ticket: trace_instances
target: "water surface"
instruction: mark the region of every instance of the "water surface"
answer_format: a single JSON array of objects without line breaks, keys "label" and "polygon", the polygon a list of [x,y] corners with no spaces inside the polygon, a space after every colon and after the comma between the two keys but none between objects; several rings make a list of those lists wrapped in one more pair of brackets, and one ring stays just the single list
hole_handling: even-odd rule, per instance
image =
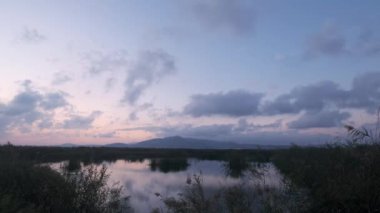
[{"label": "water surface", "polygon": [[[223,161],[188,159],[162,160],[146,160],[137,161],[118,160],[111,162],[106,161],[101,163],[107,166],[110,175],[109,184],[119,183],[123,188],[123,193],[130,196],[130,204],[136,212],[150,212],[153,208],[163,208],[162,197],[177,196],[186,186],[187,179],[195,174],[201,175],[206,193],[211,194],[224,187],[231,185],[249,181],[249,182],[259,184],[268,184],[272,186],[281,186],[281,176],[275,167],[271,163],[262,164],[264,167],[262,179],[254,180],[247,170],[248,166],[240,166],[240,164],[233,164]],[[156,196],[157,192],[162,196]],[[56,163],[54,167],[59,166]]]}]

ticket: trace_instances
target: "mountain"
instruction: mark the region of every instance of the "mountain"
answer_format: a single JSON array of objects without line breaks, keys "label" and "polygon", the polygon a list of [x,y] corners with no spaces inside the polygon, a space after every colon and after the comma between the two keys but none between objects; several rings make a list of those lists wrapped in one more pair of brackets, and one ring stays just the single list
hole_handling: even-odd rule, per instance
[{"label": "mountain", "polygon": [[[259,149],[257,148],[264,149],[268,149],[285,148],[289,146],[285,145],[281,146],[271,145],[241,144],[232,142],[223,142],[219,141],[202,139],[188,138],[177,136],[172,136],[174,137],[158,138],[152,139],[136,143],[131,144],[123,143],[116,143],[106,144],[102,147],[121,148],[155,148],[178,149]],[[70,144],[62,144],[61,147],[69,147],[88,146],[92,146],[90,145],[82,145]],[[92,145],[93,146],[101,147],[101,145]]]},{"label": "mountain", "polygon": [[160,138],[148,140],[133,144],[129,145],[130,147],[143,148],[172,148],[195,149],[226,149],[239,148],[239,144],[238,144],[231,142],[222,142],[210,140],[198,139],[190,138],[186,138],[178,136],[173,136],[175,137]]}]

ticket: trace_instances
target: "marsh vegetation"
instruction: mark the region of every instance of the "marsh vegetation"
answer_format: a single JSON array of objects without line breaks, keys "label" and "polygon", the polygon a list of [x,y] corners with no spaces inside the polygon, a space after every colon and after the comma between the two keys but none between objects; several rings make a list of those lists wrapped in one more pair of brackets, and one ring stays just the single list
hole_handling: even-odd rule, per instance
[{"label": "marsh vegetation", "polygon": [[312,201],[310,211],[315,212],[380,212],[380,144],[378,132],[371,132],[365,129],[356,129],[350,126],[346,126],[351,136],[345,142],[333,143],[320,147],[301,147],[295,146],[286,150],[278,150],[273,157],[273,161],[283,174],[291,180],[296,185],[307,189]]},{"label": "marsh vegetation", "polygon": [[[316,147],[305,147],[293,146],[287,149],[267,150],[177,150],[98,148],[85,147],[73,148],[43,147],[21,147],[8,144],[0,146],[0,212],[158,212],[162,213],[213,212],[239,213],[252,212],[380,212],[380,143],[378,135],[366,130],[357,129],[347,126],[350,136],[347,140]],[[270,179],[276,175],[276,181]]]},{"label": "marsh vegetation", "polygon": [[125,212],[129,209],[128,204],[128,198],[123,196],[121,192],[122,188],[116,185],[112,186],[107,185],[109,174],[106,167],[99,168],[92,166],[80,169],[70,163],[66,165],[59,171],[53,169],[45,165],[41,165],[18,159],[18,148],[11,145],[1,146],[2,154],[2,159],[0,162],[0,212],[23,212],[27,213],[52,212],[85,212],[102,213]]}]

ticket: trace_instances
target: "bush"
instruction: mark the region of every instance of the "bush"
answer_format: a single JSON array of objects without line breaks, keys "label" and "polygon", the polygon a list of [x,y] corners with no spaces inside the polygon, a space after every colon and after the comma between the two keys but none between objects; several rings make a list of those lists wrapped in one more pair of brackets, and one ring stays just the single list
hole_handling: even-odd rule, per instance
[{"label": "bush", "polygon": [[0,167],[0,212],[68,212],[72,209],[74,202],[74,190],[58,172],[54,171],[47,167],[34,166],[23,163],[15,163],[12,165],[2,163]]},{"label": "bush", "polygon": [[73,173],[67,171],[62,174],[46,166],[41,166],[23,161],[18,161],[12,158],[12,161],[0,161],[0,212],[39,213],[47,212],[62,213],[70,212],[77,213],[107,213],[126,212],[130,210],[127,205],[127,198],[121,200],[121,187],[116,186],[110,187],[107,186],[107,180],[109,176],[105,167],[97,169],[93,166],[88,167]]},{"label": "bush", "polygon": [[124,212],[128,209],[127,202],[128,197],[121,199],[121,195],[122,187],[115,185],[112,187],[107,187],[107,181],[110,175],[107,173],[107,169],[104,165],[99,168],[93,165],[88,167],[73,173],[74,172],[66,171],[64,174],[65,179],[74,190],[75,197],[74,204],[74,208],[79,212],[100,212],[98,213]]},{"label": "bush", "polygon": [[294,183],[300,187],[308,189],[312,200],[312,211],[317,212],[380,212],[380,146],[378,137],[373,137],[366,131],[349,128],[352,138],[345,143],[338,143],[326,145],[322,147],[299,147],[295,146],[288,150],[278,151],[274,158],[275,165]]}]

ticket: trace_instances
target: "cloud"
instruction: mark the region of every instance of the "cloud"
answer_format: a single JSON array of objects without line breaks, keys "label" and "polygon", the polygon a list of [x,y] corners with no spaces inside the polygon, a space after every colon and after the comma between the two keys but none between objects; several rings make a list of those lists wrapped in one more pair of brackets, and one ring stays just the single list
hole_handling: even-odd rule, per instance
[{"label": "cloud", "polygon": [[39,91],[33,88],[31,81],[27,80],[22,83],[22,89],[19,93],[14,96],[12,100],[7,103],[0,103],[0,132],[4,133],[12,129],[24,129],[38,123],[38,126],[42,127],[47,126],[50,121],[51,117],[50,113],[55,109],[62,108],[68,105],[68,103],[65,98],[67,96],[61,92],[45,92]]},{"label": "cloud", "polygon": [[1,113],[6,116],[17,116],[32,112],[36,110],[38,105],[42,100],[43,99],[42,95],[35,91],[30,91],[29,90],[21,92],[14,97],[7,105],[3,105],[1,109]]},{"label": "cloud", "polygon": [[118,50],[120,51],[116,51],[105,54],[105,53],[95,51],[87,53],[84,57],[87,62],[87,69],[89,73],[93,75],[97,75],[106,72],[112,72],[118,70],[125,70],[128,63],[127,55],[126,51],[122,50]]},{"label": "cloud", "polygon": [[132,105],[136,103],[141,96],[151,85],[160,81],[164,77],[171,74],[175,73],[176,69],[176,65],[173,56],[161,50],[156,50],[154,51],[145,51],[141,53],[137,59],[133,62],[131,67],[127,71],[127,77],[124,83],[125,90],[124,95],[122,102],[128,103]]},{"label": "cloud", "polygon": [[310,38],[307,44],[307,48],[306,55],[308,57],[316,57],[322,55],[336,56],[341,55],[345,53],[347,53],[346,40],[344,36],[339,33],[338,29],[334,27],[330,26],[325,28],[322,31],[317,33]]},{"label": "cloud", "polygon": [[332,57],[341,56],[372,56],[380,54],[380,37],[376,37],[372,30],[360,30],[359,35],[349,40],[336,26],[328,26],[313,35],[308,39],[306,49],[304,55],[307,58],[315,58],[321,56],[328,56]]},{"label": "cloud", "polygon": [[119,129],[119,131],[136,131],[140,130],[153,132],[158,134],[160,136],[167,136],[178,135],[192,137],[198,137],[209,138],[229,136],[233,135],[249,133],[265,130],[277,128],[281,126],[282,122],[280,119],[272,123],[266,124],[256,124],[248,122],[246,119],[242,118],[237,121],[237,123],[217,124],[204,125],[182,124],[178,125],[154,126],[137,127],[129,128]]},{"label": "cloud", "polygon": [[[105,73],[109,73],[105,81],[105,91],[108,92],[114,85],[120,77],[120,76],[125,74],[126,77],[123,83],[124,89],[124,94],[120,102],[134,105],[145,91],[147,89],[155,83],[157,83],[166,76],[176,72],[176,64],[173,56],[162,50],[149,50],[143,51],[135,58],[129,58],[125,50],[121,50],[108,53],[97,52],[95,51],[87,53],[84,57],[88,72],[92,76],[97,76]],[[115,72],[117,72],[117,77],[115,73]]]},{"label": "cloud", "polygon": [[54,125],[53,118],[49,115],[45,116],[43,116],[39,121],[37,124],[37,127],[40,129],[48,129],[54,127]]},{"label": "cloud", "polygon": [[[244,143],[267,144],[287,144],[291,143],[306,144],[318,144],[327,142],[334,139],[333,134],[328,128],[339,127],[349,119],[355,110],[366,110],[371,114],[380,105],[380,72],[371,72],[356,76],[352,81],[351,87],[343,88],[338,84],[332,81],[323,81],[312,84],[296,87],[286,93],[282,94],[271,100],[263,101],[264,95],[259,93],[249,92],[242,90],[205,94],[199,94],[192,96],[189,103],[184,106],[182,115],[190,115],[194,117],[206,116],[228,116],[234,118],[239,118],[236,123],[230,123],[199,125],[189,123],[173,125],[140,127],[123,129],[119,131],[147,131],[156,135],[164,137],[176,135],[198,138],[220,140],[229,140]],[[256,116],[282,116],[287,114],[298,115],[297,119],[282,125],[286,117],[268,124],[258,124],[249,122],[248,118],[252,119]],[[325,128],[325,134],[307,131],[311,128]]]},{"label": "cloud", "polygon": [[297,129],[318,128],[326,128],[333,127],[342,126],[342,121],[350,117],[350,114],[346,112],[332,111],[322,111],[320,112],[307,112],[301,116],[298,120],[291,122],[288,125],[289,128]]},{"label": "cloud", "polygon": [[263,114],[267,114],[272,115],[276,114],[297,113],[301,112],[302,110],[315,111],[319,111],[328,105],[332,103],[336,103],[340,105],[342,103],[349,97],[349,93],[341,89],[338,84],[331,81],[324,81],[306,86],[300,86],[293,89],[287,94],[282,94],[272,101],[269,101],[263,104],[262,110]]},{"label": "cloud", "polygon": [[108,78],[106,81],[105,86],[106,92],[110,91],[116,83],[116,79],[111,77],[112,78]]},{"label": "cloud", "polygon": [[[193,95],[189,103],[183,107],[183,114],[195,117],[220,116],[238,117],[245,116],[268,116],[294,114],[292,115],[302,115],[298,120],[288,123],[290,128],[300,129],[313,128],[315,127],[324,128],[339,126],[341,122],[350,117],[350,113],[342,112],[342,110],[365,110],[372,115],[380,105],[380,72],[371,72],[358,75],[353,79],[351,88],[347,89],[341,88],[337,83],[330,81],[323,81],[308,85],[296,87],[289,92],[282,94],[271,100],[262,101],[264,95],[260,93],[253,93],[242,90],[205,94],[201,94]],[[247,127],[256,128],[259,126],[249,126],[244,119],[239,122],[240,127]],[[282,122],[278,122],[279,127]]]},{"label": "cloud", "polygon": [[63,107],[68,105],[68,103],[66,99],[67,94],[63,92],[53,92],[45,95],[45,96],[41,102],[40,105],[43,109],[48,110],[53,110],[57,108]]},{"label": "cloud", "polygon": [[128,131],[143,130],[152,132],[156,134],[160,137],[168,137],[177,135],[185,137],[226,141],[232,141],[240,143],[246,143],[264,145],[284,145],[293,143],[302,144],[319,144],[324,143],[331,139],[332,137],[328,135],[318,134],[304,134],[294,130],[283,131],[281,132],[272,130],[272,128],[276,128],[281,125],[281,121],[276,121],[276,122],[264,125],[254,124],[250,123],[243,119],[241,119],[236,123],[222,124],[200,125],[198,126],[190,124],[185,124],[172,126],[156,127],[143,127],[119,130],[122,131]]},{"label": "cloud", "polygon": [[380,105],[380,72],[372,72],[366,73],[355,77],[352,83],[352,88],[349,92],[349,98],[345,102],[343,106],[345,107],[360,108],[364,108],[372,112],[377,109]]},{"label": "cloud", "polygon": [[193,11],[195,15],[200,21],[203,24],[209,29],[221,29],[233,32],[233,33],[242,34],[248,33],[252,31],[254,26],[255,18],[255,12],[251,1],[237,0],[232,1],[230,0],[211,0],[209,1],[197,1],[193,7]]},{"label": "cloud", "polygon": [[265,124],[256,124],[250,123],[244,118],[240,118],[242,119],[239,119],[237,124],[234,128],[235,131],[240,132],[247,132],[259,130],[264,129],[275,129],[281,127],[282,123],[282,120],[280,119],[274,122],[275,123]]},{"label": "cloud", "polygon": [[37,29],[33,28],[24,28],[24,29],[19,39],[24,42],[29,43],[40,43],[48,39],[47,38],[47,37],[39,32]]},{"label": "cloud", "polygon": [[137,111],[134,111],[130,113],[128,117],[129,119],[129,120],[133,121],[138,120]]},{"label": "cloud", "polygon": [[375,33],[373,31],[369,30],[364,30],[359,35],[357,43],[355,47],[356,51],[363,55],[368,56],[376,55],[380,54],[380,37],[376,37]]},{"label": "cloud", "polygon": [[258,107],[261,99],[263,95],[259,93],[252,93],[247,91],[241,90],[235,90],[225,93],[221,92],[217,93],[203,94],[193,95],[189,104],[184,107],[184,113],[195,117],[217,115],[233,116],[237,116],[254,115],[258,113]]},{"label": "cloud", "polygon": [[359,75],[353,79],[351,89],[342,89],[337,83],[330,81],[323,81],[308,85],[296,87],[289,92],[280,95],[272,100],[262,101],[264,94],[250,92],[242,90],[236,90],[225,92],[193,95],[189,103],[184,106],[183,114],[190,115],[194,117],[209,116],[228,116],[232,117],[247,116],[254,116],[261,115],[265,116],[291,114],[297,114],[303,112],[308,112],[309,117],[312,113],[322,112],[340,109],[363,109],[372,114],[380,105],[380,72],[371,72]]},{"label": "cloud", "polygon": [[55,74],[54,72],[54,76],[53,79],[51,83],[53,85],[61,85],[66,83],[72,80],[73,79],[69,76],[60,72],[56,72]]},{"label": "cloud", "polygon": [[380,72],[372,72],[360,75],[354,78],[353,80],[351,89],[345,90],[339,87],[339,85],[331,81],[323,81],[312,85],[296,87],[288,93],[279,96],[273,100],[264,103],[261,112],[267,115],[271,115],[291,113],[298,113],[302,111],[312,111],[317,112],[328,109],[364,109],[372,113],[380,104]]},{"label": "cloud", "polygon": [[0,135],[3,136],[3,135],[7,130],[8,127],[11,122],[10,118],[0,113]]},{"label": "cloud", "polygon": [[93,135],[92,136],[96,138],[112,138],[117,134],[115,133],[117,132],[113,131],[112,132],[100,133]]},{"label": "cloud", "polygon": [[151,103],[145,103],[136,107],[135,108],[129,115],[129,120],[134,121],[139,119],[138,114],[143,111],[145,111],[149,109],[153,108],[153,104]]},{"label": "cloud", "polygon": [[208,138],[221,137],[226,136],[232,132],[234,125],[232,124],[214,124],[212,125],[207,125],[197,126],[189,125],[185,125],[174,127],[163,127],[159,133],[160,135],[165,136],[179,135],[187,137],[193,137]]},{"label": "cloud", "polygon": [[63,122],[62,127],[62,128],[67,129],[88,129],[92,127],[92,124],[96,118],[100,116],[103,113],[99,111],[93,111],[92,113],[86,116],[76,115],[75,115],[68,119]]}]

